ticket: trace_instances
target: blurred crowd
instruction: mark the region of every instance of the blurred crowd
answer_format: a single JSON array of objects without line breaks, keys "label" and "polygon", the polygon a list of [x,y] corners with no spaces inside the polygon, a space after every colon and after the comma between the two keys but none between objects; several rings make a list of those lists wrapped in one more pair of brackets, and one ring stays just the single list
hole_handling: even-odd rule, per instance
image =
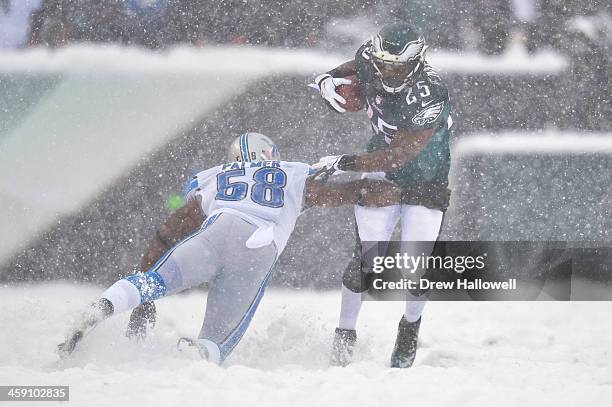
[{"label": "blurred crowd", "polygon": [[412,10],[407,9],[405,0],[385,0],[388,13],[399,19],[413,20],[427,35],[431,42],[443,48],[451,49],[470,48],[476,49],[486,54],[500,54],[504,52],[510,40],[515,39],[522,41],[530,53],[542,47],[548,47],[560,50],[566,49],[574,36],[585,36],[595,42],[609,41],[612,36],[612,2],[608,0],[428,0],[409,2],[413,5]]},{"label": "blurred crowd", "polygon": [[[510,38],[517,35],[524,41],[528,50],[533,51],[542,45],[563,49],[565,39],[579,30],[588,41],[596,42],[611,31],[612,2],[608,0],[351,0],[297,0],[291,1],[269,0],[0,0],[0,48],[18,48],[26,46],[40,46],[59,47],[72,42],[109,42],[160,48],[180,43],[188,43],[198,46],[223,43],[247,43],[271,46],[310,47],[326,40],[324,27],[336,19],[344,19],[350,26],[350,17],[364,15],[379,25],[394,19],[411,21],[425,32],[429,42],[438,47],[451,49],[475,48],[487,54],[503,53]],[[591,20],[585,23],[580,17]]]},{"label": "blurred crowd", "polygon": [[0,27],[0,37],[4,34],[11,41],[4,41],[0,46],[11,48],[42,45],[56,47],[75,42],[110,42],[159,48],[181,43],[188,43],[198,46],[214,43],[248,43],[272,46],[305,47],[314,45],[326,20],[364,7],[359,1],[335,0],[331,9],[328,3],[318,0],[301,0],[297,3],[274,0],[110,0],[0,0]]}]

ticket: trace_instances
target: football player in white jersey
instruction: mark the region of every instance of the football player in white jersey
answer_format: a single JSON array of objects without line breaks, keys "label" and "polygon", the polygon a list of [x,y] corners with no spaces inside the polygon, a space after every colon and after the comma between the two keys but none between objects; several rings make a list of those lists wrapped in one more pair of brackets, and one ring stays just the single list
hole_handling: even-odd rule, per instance
[{"label": "football player in white jersey", "polygon": [[250,132],[238,137],[229,148],[228,163],[197,173],[188,188],[186,205],[171,215],[161,226],[148,246],[144,263],[159,259],[146,272],[129,276],[114,283],[81,316],[65,341],[57,347],[61,357],[71,353],[83,336],[102,320],[114,315],[206,282],[210,284],[204,321],[198,339],[185,341],[196,347],[204,358],[219,364],[223,362],[240,340],[249,325],[270,278],[274,263],[283,250],[299,216],[305,208],[316,205],[332,207],[347,204],[382,206],[399,201],[399,189],[387,181],[362,180],[340,183],[325,182],[307,163],[281,161],[275,144],[265,135]]}]

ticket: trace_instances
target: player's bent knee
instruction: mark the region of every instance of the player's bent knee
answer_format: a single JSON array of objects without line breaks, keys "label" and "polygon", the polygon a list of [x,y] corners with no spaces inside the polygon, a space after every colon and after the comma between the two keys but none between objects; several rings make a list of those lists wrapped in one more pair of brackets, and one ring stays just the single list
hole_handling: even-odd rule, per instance
[{"label": "player's bent knee", "polygon": [[349,264],[343,274],[342,282],[345,287],[351,291],[355,293],[361,293],[367,290],[366,279],[366,274],[362,272],[360,260],[353,258]]}]

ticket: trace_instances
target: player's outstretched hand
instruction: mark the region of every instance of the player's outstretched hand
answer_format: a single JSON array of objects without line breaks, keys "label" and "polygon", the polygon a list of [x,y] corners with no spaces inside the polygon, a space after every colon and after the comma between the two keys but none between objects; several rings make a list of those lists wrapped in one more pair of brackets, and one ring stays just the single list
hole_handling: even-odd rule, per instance
[{"label": "player's outstretched hand", "polygon": [[325,168],[315,168],[311,166],[312,171],[313,170],[314,174],[310,176],[310,178],[316,181],[326,182],[329,178],[334,172],[333,170],[329,170]]},{"label": "player's outstretched hand", "polygon": [[315,83],[318,88],[321,95],[329,104],[334,110],[340,113],[343,113],[347,110],[339,105],[341,104],[346,104],[346,100],[336,92],[336,87],[340,85],[351,84],[351,80],[343,78],[335,78],[328,74],[321,74],[315,78]]},{"label": "player's outstretched hand", "polygon": [[332,174],[334,172],[338,174],[347,171],[358,171],[357,166],[357,161],[358,157],[355,155],[342,154],[344,155],[326,156],[321,158],[318,163],[312,165],[312,168],[317,169],[325,169]]},{"label": "player's outstretched hand", "polygon": [[316,170],[324,170],[331,175],[332,173],[339,174],[343,172],[343,171],[339,169],[338,165],[342,158],[346,155],[336,155],[334,156],[327,156],[320,158],[319,162],[315,163],[311,167]]}]

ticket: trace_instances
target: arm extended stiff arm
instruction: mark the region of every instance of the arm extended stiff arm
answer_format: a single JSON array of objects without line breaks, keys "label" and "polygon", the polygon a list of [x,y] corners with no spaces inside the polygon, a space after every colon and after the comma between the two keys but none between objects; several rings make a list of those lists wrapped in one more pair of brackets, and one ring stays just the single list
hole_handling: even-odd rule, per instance
[{"label": "arm extended stiff arm", "polygon": [[390,144],[389,149],[379,150],[355,157],[353,170],[361,172],[387,171],[395,171],[417,156],[425,147],[430,141],[435,129],[431,128],[426,130],[418,131],[403,130],[398,132]]},{"label": "arm extended stiff arm", "polygon": [[327,182],[310,179],[306,183],[305,202],[307,207],[314,206],[331,207],[335,207],[348,204],[356,204],[376,207],[393,205],[399,202],[401,193],[400,189],[393,183],[387,181],[366,179],[346,182]]}]

